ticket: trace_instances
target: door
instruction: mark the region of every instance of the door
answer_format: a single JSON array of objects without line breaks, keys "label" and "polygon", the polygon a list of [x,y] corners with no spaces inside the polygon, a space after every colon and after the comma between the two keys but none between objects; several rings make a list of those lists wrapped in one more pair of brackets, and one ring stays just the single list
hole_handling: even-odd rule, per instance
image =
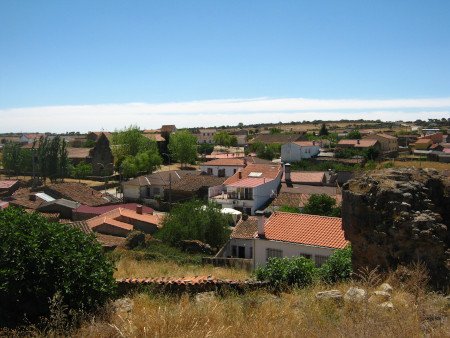
[{"label": "door", "polygon": [[241,246],[239,246],[238,249],[238,258],[245,258],[245,247]]}]

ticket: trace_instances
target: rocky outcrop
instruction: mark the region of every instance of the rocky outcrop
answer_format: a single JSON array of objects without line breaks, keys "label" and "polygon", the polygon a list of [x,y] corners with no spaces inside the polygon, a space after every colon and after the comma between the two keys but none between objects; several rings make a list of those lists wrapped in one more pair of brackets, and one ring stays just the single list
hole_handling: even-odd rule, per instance
[{"label": "rocky outcrop", "polygon": [[390,169],[372,172],[361,175],[345,184],[343,188],[342,216],[343,220],[343,227],[347,238],[352,244],[354,269],[365,267],[373,268],[377,266],[385,270],[417,261],[422,261],[427,265],[433,283],[440,287],[446,287],[450,281],[450,251],[449,247],[450,235],[450,183],[448,178],[441,176],[436,170],[428,169]]}]

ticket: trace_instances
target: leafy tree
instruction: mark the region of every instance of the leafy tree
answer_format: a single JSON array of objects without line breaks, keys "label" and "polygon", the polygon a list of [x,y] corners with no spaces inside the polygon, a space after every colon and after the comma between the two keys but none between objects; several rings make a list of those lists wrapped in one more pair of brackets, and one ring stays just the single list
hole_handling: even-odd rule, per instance
[{"label": "leafy tree", "polygon": [[172,210],[169,215],[164,218],[163,222],[163,226],[158,235],[163,241],[176,246],[183,240],[199,240],[209,244],[213,247],[219,247],[227,241],[230,233],[228,225],[230,221],[229,216],[221,213],[220,208],[217,204],[211,204],[204,205],[201,201],[193,200],[176,206]]},{"label": "leafy tree", "polygon": [[269,129],[271,135],[272,134],[279,134],[283,131],[279,128],[273,127]]},{"label": "leafy tree", "polygon": [[[153,171],[162,164],[162,159],[159,153],[156,141],[146,138],[142,133],[137,126],[131,126],[123,130],[114,132],[112,137],[113,151],[117,167],[123,167],[123,170],[126,170],[129,175],[133,176],[139,172],[151,172]],[[127,163],[123,164],[126,160]]]},{"label": "leafy tree", "polygon": [[214,143],[220,145],[228,147],[237,145],[237,140],[236,136],[232,135],[231,135],[225,131],[219,131],[221,132],[217,132],[214,136]]},{"label": "leafy tree", "polygon": [[312,194],[309,198],[307,203],[305,204],[302,212],[306,214],[340,217],[340,207],[336,206],[336,200],[332,197],[326,194]]},{"label": "leafy tree", "polygon": [[256,152],[257,157],[269,160],[271,160],[280,156],[281,152],[281,145],[276,143],[272,144],[269,144],[265,145],[264,143],[257,141],[259,142],[255,142],[252,146],[252,150]]},{"label": "leafy tree", "polygon": [[[37,151],[38,165],[38,172],[45,182],[48,177],[52,182],[60,178],[62,180],[68,171],[68,158],[66,145],[66,141],[58,136],[57,136],[50,140],[48,137],[42,137],[39,139]],[[35,148],[35,144],[33,144],[33,148]]]},{"label": "leafy tree", "polygon": [[106,259],[99,244],[93,235],[88,235],[68,225],[50,222],[36,213],[27,213],[22,210],[11,207],[0,211],[0,278],[0,326],[13,326],[27,321],[36,322],[40,316],[49,316],[49,300],[56,295],[60,296],[64,306],[71,310],[82,310],[88,312],[97,308],[105,303],[113,294],[115,287],[113,276],[113,264]]},{"label": "leafy tree", "polygon": [[195,162],[197,155],[197,141],[196,137],[189,132],[190,131],[183,130],[175,132],[171,135],[169,143],[169,149],[173,157],[180,162],[182,167],[187,164]]},{"label": "leafy tree", "polygon": [[343,249],[336,250],[319,269],[320,278],[324,281],[328,283],[334,283],[345,280],[350,279],[352,271],[352,251],[350,245]]},{"label": "leafy tree", "polygon": [[3,156],[2,161],[4,169],[16,175],[18,175],[21,171],[22,157],[22,153],[21,149],[20,144],[8,142],[3,146]]},{"label": "leafy tree", "polygon": [[201,154],[208,154],[208,155],[212,153],[214,149],[214,145],[213,144],[203,143],[199,145],[198,146],[198,153]]},{"label": "leafy tree", "polygon": [[366,160],[370,160],[374,161],[375,160],[379,157],[380,153],[379,150],[373,147],[370,147],[366,150],[365,150],[363,155]]},{"label": "leafy tree", "polygon": [[84,161],[79,162],[77,165],[72,167],[72,171],[71,172],[73,177],[78,178],[81,182],[81,179],[85,179],[88,176],[92,174],[92,165],[89,164],[84,162]]},{"label": "leafy tree", "polygon": [[319,136],[327,136],[329,133],[327,128],[326,127],[325,123],[323,123],[319,132]]},{"label": "leafy tree", "polygon": [[302,256],[288,258],[287,257],[281,258],[270,258],[268,262],[264,267],[260,267],[256,269],[255,273],[257,280],[268,280],[273,286],[278,287],[295,286],[302,287],[310,285],[313,281],[316,273],[316,269],[313,261]]},{"label": "leafy tree", "polygon": [[349,139],[361,139],[361,135],[359,131],[360,130],[355,129],[353,130],[348,133],[346,138]]},{"label": "leafy tree", "polygon": [[136,177],[139,171],[135,158],[132,156],[127,156],[122,162],[121,166],[122,170],[122,175],[126,178]]},{"label": "leafy tree", "polygon": [[244,125],[241,121],[240,124],[239,122],[237,126],[239,129],[243,129]]}]

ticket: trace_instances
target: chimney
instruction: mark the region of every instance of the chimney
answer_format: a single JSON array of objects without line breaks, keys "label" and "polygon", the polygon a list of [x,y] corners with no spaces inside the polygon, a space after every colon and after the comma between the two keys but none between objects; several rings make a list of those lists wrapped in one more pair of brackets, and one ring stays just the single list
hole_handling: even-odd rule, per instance
[{"label": "chimney", "polygon": [[137,204],[136,207],[136,212],[137,214],[141,214],[142,216],[143,210],[143,206],[139,204]]},{"label": "chimney", "polygon": [[29,196],[29,200],[34,202],[35,200],[36,202],[36,195],[34,194],[30,194]]},{"label": "chimney", "polygon": [[360,140],[358,138],[357,140],[357,144],[360,144]]},{"label": "chimney", "polygon": [[313,145],[315,145],[315,140],[312,141]]},{"label": "chimney", "polygon": [[287,162],[284,166],[285,170],[285,181],[291,181],[291,175],[290,177],[291,171],[291,165],[288,163]]},{"label": "chimney", "polygon": [[239,171],[238,174],[238,178],[241,179],[242,179],[242,171]]},{"label": "chimney", "polygon": [[259,238],[265,238],[264,223],[265,225],[265,216],[263,212],[264,211],[256,211],[255,214],[257,217],[258,235]]}]

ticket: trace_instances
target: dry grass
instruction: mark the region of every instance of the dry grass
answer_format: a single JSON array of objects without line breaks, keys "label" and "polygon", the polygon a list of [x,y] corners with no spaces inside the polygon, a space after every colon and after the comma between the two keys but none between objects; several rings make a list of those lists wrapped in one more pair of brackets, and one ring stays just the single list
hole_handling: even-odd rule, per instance
[{"label": "dry grass", "polygon": [[[406,293],[400,291],[394,294],[395,308],[389,310],[367,302],[337,304],[339,303],[315,300],[315,293],[327,288],[321,285],[317,285],[310,288],[294,291],[277,297],[265,292],[255,292],[244,295],[231,294],[204,301],[200,303],[186,295],[179,297],[158,296],[145,294],[132,295],[134,306],[130,312],[115,311],[107,321],[91,321],[82,326],[74,335],[85,337],[145,337],[149,336],[166,337],[235,337],[239,336],[258,337],[420,337],[426,335],[433,337],[444,337],[450,334],[449,322],[443,318],[443,314],[448,314],[442,296],[430,295],[419,305],[413,304],[413,297],[408,297]],[[342,284],[333,287],[345,292],[349,285]],[[428,308],[429,315],[425,319],[422,314],[424,308]]]},{"label": "dry grass", "polygon": [[117,278],[126,278],[133,277],[137,278],[152,277],[176,277],[199,276],[211,275],[217,278],[224,279],[249,279],[250,273],[243,270],[215,267],[211,265],[185,264],[179,264],[175,262],[168,261],[146,260],[137,260],[132,257],[122,256],[116,263],[117,270],[114,275]]}]

